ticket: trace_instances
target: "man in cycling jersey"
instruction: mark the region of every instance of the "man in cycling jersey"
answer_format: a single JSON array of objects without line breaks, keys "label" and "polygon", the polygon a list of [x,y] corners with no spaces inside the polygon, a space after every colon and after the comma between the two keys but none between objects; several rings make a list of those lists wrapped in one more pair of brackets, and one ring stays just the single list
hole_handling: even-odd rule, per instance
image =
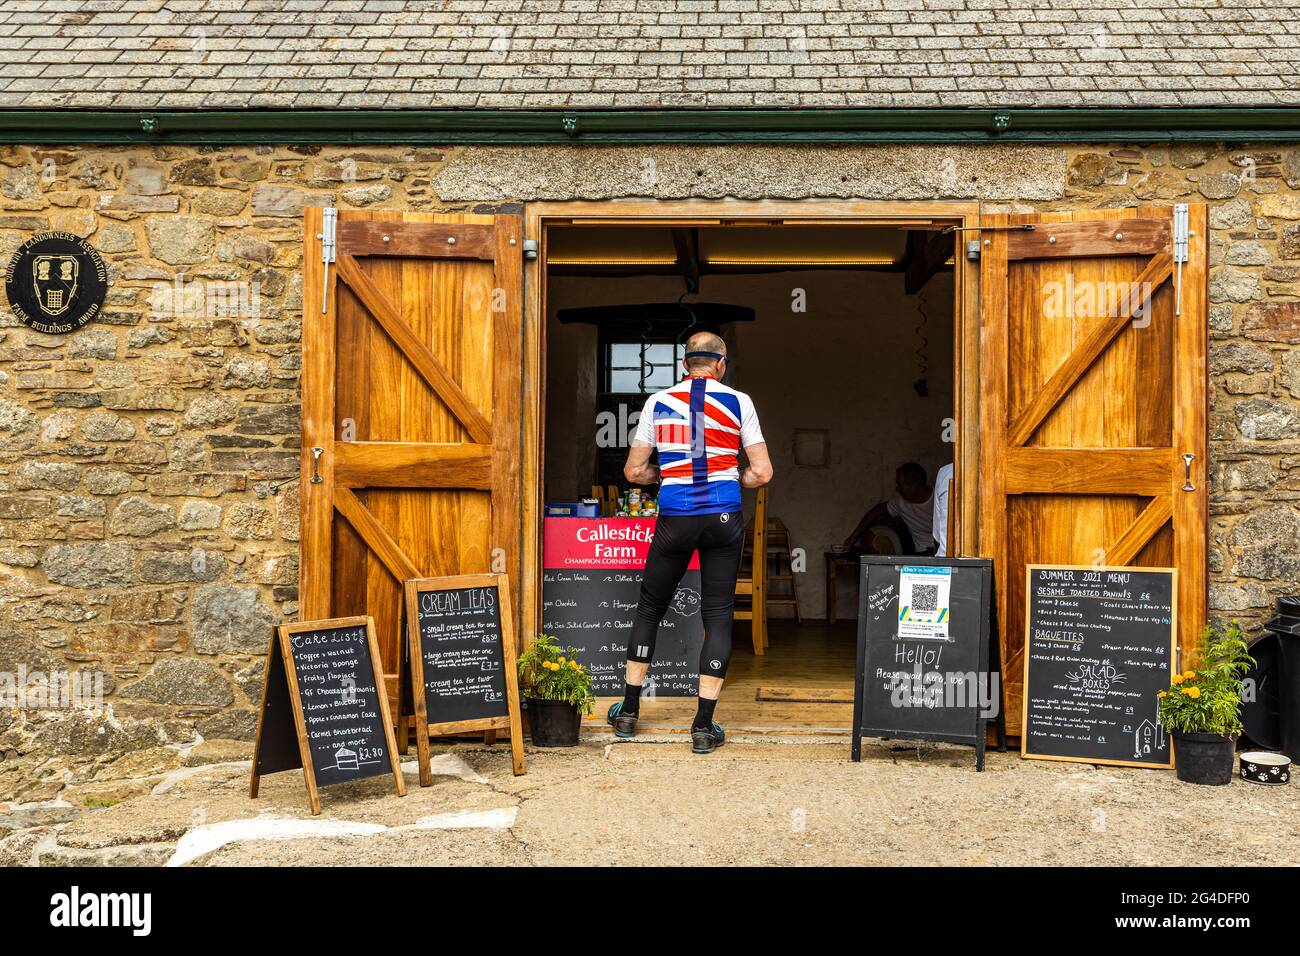
[{"label": "man in cycling jersey", "polygon": [[[707,754],[724,742],[723,728],[712,719],[730,658],[735,588],[744,530],[740,488],[757,488],[771,481],[773,469],[750,396],[721,384],[727,367],[726,343],[714,333],[700,332],[689,338],[683,363],[687,375],[680,383],[651,395],[645,403],[624,469],[625,479],[640,486],[660,482],[658,518],[643,577],[638,608],[628,646],[624,700],[611,706],[607,717],[618,737],[629,738],[635,734],[641,689],[654,652],[657,631],[694,552],[699,552],[702,587],[701,613],[706,634],[699,664],[698,710],[691,727],[692,751]],[[748,463],[742,470],[737,459],[743,446]],[[651,452],[658,450],[658,464],[650,463]]]}]

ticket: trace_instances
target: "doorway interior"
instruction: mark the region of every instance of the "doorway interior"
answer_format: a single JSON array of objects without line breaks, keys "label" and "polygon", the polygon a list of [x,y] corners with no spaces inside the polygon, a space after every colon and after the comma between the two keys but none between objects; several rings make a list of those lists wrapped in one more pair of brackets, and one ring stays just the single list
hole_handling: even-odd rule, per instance
[{"label": "doorway interior", "polygon": [[[685,338],[694,330],[717,330],[734,358],[725,383],[752,395],[777,475],[767,494],[767,606],[767,641],[759,654],[750,623],[738,621],[724,702],[728,726],[749,731],[846,732],[850,723],[858,590],[852,568],[834,559],[865,511],[895,494],[895,471],[904,461],[920,464],[932,486],[938,468],[966,454],[962,425],[976,420],[970,409],[973,308],[966,307],[972,284],[962,261],[962,228],[977,215],[975,205],[841,204],[827,209],[751,207],[719,217],[716,204],[694,203],[683,209],[670,205],[568,204],[529,210],[529,232],[539,247],[526,341],[531,331],[540,389],[536,414],[537,527],[546,501],[571,501],[610,488],[627,489],[621,473],[629,437],[646,396],[677,381]],[[643,709],[643,725],[652,730],[679,730],[688,724],[694,701],[662,696]],[[961,493],[954,496],[950,553],[961,553],[966,525]],[[880,526],[875,545],[886,554],[906,547],[906,536]],[[745,492],[745,513],[752,523],[758,504],[754,491]]]}]

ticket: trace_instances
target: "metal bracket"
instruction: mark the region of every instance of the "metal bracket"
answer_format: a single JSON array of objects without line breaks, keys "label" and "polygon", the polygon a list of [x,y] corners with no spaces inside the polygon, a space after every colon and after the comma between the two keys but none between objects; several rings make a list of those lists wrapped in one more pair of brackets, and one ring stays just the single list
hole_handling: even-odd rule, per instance
[{"label": "metal bracket", "polygon": [[570,137],[574,137],[578,134],[579,128],[579,117],[575,114],[566,114],[561,117],[561,127],[564,133]]},{"label": "metal bracket", "polygon": [[525,260],[536,260],[539,254],[538,241],[534,239],[525,239],[523,243],[523,255]]},{"label": "metal bracket", "polygon": [[1183,264],[1188,261],[1189,251],[1189,204],[1181,203],[1173,206],[1173,259],[1175,266],[1175,308],[1174,315],[1178,317],[1181,313],[1181,277]]},{"label": "metal bracket", "polygon": [[318,484],[323,483],[323,479],[319,473],[318,466],[319,460],[324,451],[323,447],[311,447],[313,458],[313,473],[310,479],[310,484]]},{"label": "metal bracket", "polygon": [[1183,491],[1188,492],[1195,490],[1195,486],[1192,481],[1191,470],[1192,463],[1196,456],[1192,453],[1184,453],[1182,456],[1185,468],[1185,482],[1182,488]]},{"label": "metal bracket", "polygon": [[325,315],[327,308],[328,278],[330,264],[336,262],[336,245],[337,211],[336,207],[324,207],[322,211],[322,231],[316,236],[321,243],[321,260],[323,264],[322,297],[321,313]]}]

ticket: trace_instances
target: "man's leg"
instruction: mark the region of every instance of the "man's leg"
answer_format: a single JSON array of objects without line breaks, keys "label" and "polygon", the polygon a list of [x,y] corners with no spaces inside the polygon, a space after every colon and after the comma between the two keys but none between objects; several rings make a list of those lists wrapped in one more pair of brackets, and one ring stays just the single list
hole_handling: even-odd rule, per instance
[{"label": "man's leg", "polygon": [[[654,651],[659,626],[668,609],[694,550],[694,540],[682,523],[691,519],[659,516],[643,574],[638,605],[627,649],[624,700],[610,709],[610,719],[620,733],[630,734],[635,727],[631,722],[638,716],[640,694]],[[621,718],[625,725],[620,727],[616,721]]]},{"label": "man's leg", "polygon": [[691,727],[693,751],[707,753],[723,741],[712,718],[723,685],[731,654],[735,591],[741,549],[744,541],[743,513],[712,516],[714,524],[702,535],[699,547],[702,589],[701,613],[705,634],[699,667],[699,696],[696,715]]}]

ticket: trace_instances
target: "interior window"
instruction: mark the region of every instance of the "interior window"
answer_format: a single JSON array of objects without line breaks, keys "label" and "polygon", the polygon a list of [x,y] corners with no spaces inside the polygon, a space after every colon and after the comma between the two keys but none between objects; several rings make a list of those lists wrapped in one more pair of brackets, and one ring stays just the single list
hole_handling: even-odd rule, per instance
[{"label": "interior window", "polygon": [[605,364],[607,375],[605,392],[621,394],[648,394],[671,386],[678,380],[677,370],[684,354],[684,345],[667,342],[644,342],[639,341],[614,341],[606,344]]}]

